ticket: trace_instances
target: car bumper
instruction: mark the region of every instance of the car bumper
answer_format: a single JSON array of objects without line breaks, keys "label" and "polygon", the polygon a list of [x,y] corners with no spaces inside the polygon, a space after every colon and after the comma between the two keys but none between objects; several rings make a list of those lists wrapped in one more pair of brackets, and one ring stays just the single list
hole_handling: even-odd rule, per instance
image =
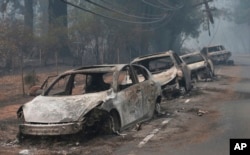
[{"label": "car bumper", "polygon": [[82,130],[82,123],[80,122],[76,122],[78,123],[72,123],[54,124],[20,124],[19,126],[19,130],[22,134],[29,135],[62,135],[73,134],[78,132]]}]

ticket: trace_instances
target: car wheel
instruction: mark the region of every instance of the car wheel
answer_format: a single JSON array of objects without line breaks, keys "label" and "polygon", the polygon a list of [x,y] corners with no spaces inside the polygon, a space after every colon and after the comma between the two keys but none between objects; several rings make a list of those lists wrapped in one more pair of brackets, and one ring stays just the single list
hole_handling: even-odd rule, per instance
[{"label": "car wheel", "polygon": [[210,68],[208,70],[208,78],[212,79],[210,80],[213,81],[214,74]]},{"label": "car wheel", "polygon": [[191,79],[193,83],[197,83],[198,81],[197,76],[194,72],[193,74],[192,72]]},{"label": "car wheel", "polygon": [[186,86],[186,82],[187,81],[184,80],[180,81],[179,86],[180,84],[179,91],[180,95],[183,96],[188,92],[187,85]]},{"label": "car wheel", "polygon": [[201,73],[197,73],[197,77],[196,75],[197,79],[197,81],[201,81],[202,80],[202,76]]},{"label": "car wheel", "polygon": [[19,143],[22,143],[25,139],[25,135],[23,134],[19,131],[16,136],[17,139]]},{"label": "car wheel", "polygon": [[103,130],[105,134],[111,134],[119,132],[121,127],[120,118],[118,112],[114,111],[111,111],[109,116],[106,120],[104,124],[104,126]]},{"label": "car wheel", "polygon": [[183,86],[181,86],[179,92],[180,90],[180,95],[182,96],[186,94],[187,92],[185,87]]}]

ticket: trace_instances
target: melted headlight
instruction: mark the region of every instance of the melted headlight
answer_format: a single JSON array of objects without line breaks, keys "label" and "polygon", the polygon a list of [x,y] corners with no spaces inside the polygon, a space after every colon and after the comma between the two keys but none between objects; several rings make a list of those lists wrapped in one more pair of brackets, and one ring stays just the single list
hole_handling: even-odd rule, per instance
[{"label": "melted headlight", "polygon": [[17,112],[17,116],[18,120],[22,121],[23,123],[24,121],[24,116],[22,107],[20,107]]}]

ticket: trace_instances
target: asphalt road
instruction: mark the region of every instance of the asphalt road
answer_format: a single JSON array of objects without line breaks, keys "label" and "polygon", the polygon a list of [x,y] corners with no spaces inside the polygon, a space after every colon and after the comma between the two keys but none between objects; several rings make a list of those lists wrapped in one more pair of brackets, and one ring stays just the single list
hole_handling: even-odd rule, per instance
[{"label": "asphalt road", "polygon": [[229,155],[229,144],[230,138],[250,138],[250,114],[249,116],[250,108],[250,56],[246,55],[242,55],[240,56],[235,56],[234,59],[236,65],[231,67],[229,66],[217,66],[216,70],[217,74],[234,78],[234,82],[218,85],[218,83],[202,83],[200,87],[209,87],[213,88],[215,87],[219,89],[229,88],[231,93],[234,94],[235,98],[233,96],[230,100],[220,101],[213,101],[218,103],[216,108],[220,111],[220,117],[215,125],[216,130],[214,134],[210,134],[210,137],[203,141],[198,143],[193,143],[188,141],[189,138],[192,139],[191,137],[182,137],[186,143],[183,145],[170,145],[170,144],[167,138],[159,144],[155,145],[150,144],[146,144],[143,149],[137,149],[135,153],[127,153],[130,154],[136,154],[149,155],[153,154],[166,155]]}]

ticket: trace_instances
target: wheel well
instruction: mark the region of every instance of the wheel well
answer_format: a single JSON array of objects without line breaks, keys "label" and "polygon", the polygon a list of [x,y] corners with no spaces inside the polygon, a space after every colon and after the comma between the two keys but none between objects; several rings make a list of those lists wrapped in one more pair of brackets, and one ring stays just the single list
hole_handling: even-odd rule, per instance
[{"label": "wheel well", "polygon": [[117,110],[116,109],[112,109],[110,112],[110,115],[115,119],[116,119],[117,122],[115,122],[119,124],[116,124],[120,129],[121,125],[121,119],[119,114]]}]

